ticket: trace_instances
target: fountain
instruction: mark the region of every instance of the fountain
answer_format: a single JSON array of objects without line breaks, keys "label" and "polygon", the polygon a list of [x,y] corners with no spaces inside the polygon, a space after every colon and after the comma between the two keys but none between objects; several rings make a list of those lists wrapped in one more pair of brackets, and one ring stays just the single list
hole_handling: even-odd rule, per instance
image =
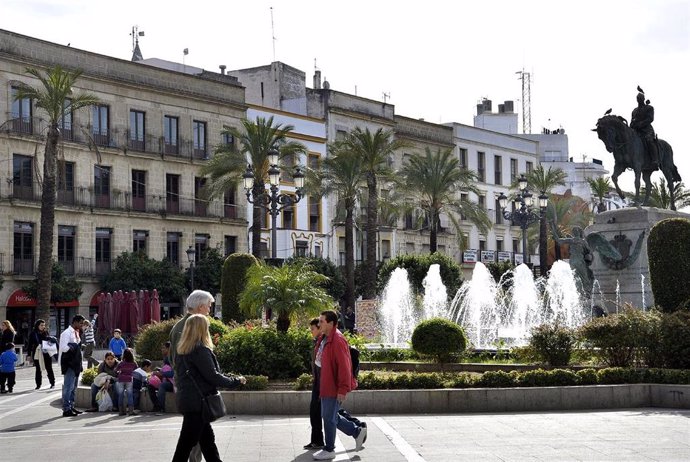
[{"label": "fountain", "polygon": [[382,340],[384,343],[393,344],[402,344],[410,340],[412,332],[417,323],[417,318],[415,314],[415,309],[414,296],[411,290],[407,270],[403,268],[396,268],[392,273],[390,278],[384,289],[379,306]]}]

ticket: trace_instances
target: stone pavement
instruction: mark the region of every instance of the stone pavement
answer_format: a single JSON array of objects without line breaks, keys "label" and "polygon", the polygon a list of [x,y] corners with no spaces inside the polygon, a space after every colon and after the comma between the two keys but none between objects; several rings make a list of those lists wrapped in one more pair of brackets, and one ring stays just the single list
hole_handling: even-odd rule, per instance
[{"label": "stone pavement", "polygon": [[[367,415],[362,419],[368,422],[369,434],[364,450],[355,452],[353,438],[339,434],[336,460],[388,462],[461,461],[690,461],[690,410],[646,408],[640,409],[590,412],[498,413],[447,415]],[[18,369],[18,383],[13,394],[0,395],[0,461],[72,462],[76,460],[141,461],[171,461],[181,424],[182,416],[145,414],[129,417],[120,417],[114,413],[85,414],[70,418],[61,418],[59,387],[62,381],[58,374],[58,388],[34,391],[33,368]],[[230,416],[213,424],[222,459],[226,461],[312,461],[311,453],[301,448],[308,442],[309,420],[305,417],[261,416]]]}]

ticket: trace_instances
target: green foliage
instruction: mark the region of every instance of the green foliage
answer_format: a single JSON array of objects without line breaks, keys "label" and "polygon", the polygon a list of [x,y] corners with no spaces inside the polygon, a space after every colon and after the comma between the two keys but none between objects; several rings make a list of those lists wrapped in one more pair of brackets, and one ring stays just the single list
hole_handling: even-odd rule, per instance
[{"label": "green foliage", "polygon": [[459,325],[451,321],[440,318],[435,318],[423,321],[414,329],[411,341],[413,350],[420,354],[434,357],[439,362],[448,362],[465,350],[467,343],[467,339],[463,330]]},{"label": "green foliage", "polygon": [[449,298],[453,297],[463,282],[459,265],[451,258],[443,254],[437,252],[429,255],[400,255],[390,260],[383,264],[378,273],[378,290],[382,291],[395,268],[401,267],[406,269],[408,273],[408,277],[413,290],[418,294],[423,293],[423,280],[427,275],[429,268],[432,264],[440,264],[440,269],[441,279],[446,287]]},{"label": "green foliage", "polygon": [[690,311],[678,311],[665,315],[662,320],[660,328],[661,346],[661,351],[666,367],[684,369],[690,369]]},{"label": "green foliage", "polygon": [[241,385],[239,389],[245,391],[257,391],[266,390],[268,387],[269,381],[267,376],[263,375],[245,375],[246,381],[245,385]]},{"label": "green foliage", "polygon": [[[51,273],[51,295],[50,299],[51,303],[67,302],[77,300],[82,295],[82,287],[75,277],[70,277],[66,276],[64,268],[57,262],[53,261]],[[38,280],[35,279],[28,284],[21,289],[34,299],[37,299]],[[0,283],[0,289],[2,284]]]},{"label": "green foliage", "polygon": [[639,383],[641,377],[635,369],[620,367],[613,367],[602,369],[597,372],[598,384],[612,384],[635,383]]},{"label": "green foliage", "polygon": [[586,368],[588,369],[583,369],[576,372],[578,377],[578,381],[580,385],[594,385],[598,383],[598,374],[596,369],[590,368]]},{"label": "green foliage", "polygon": [[[135,349],[138,357],[159,361],[163,359],[160,349],[162,344],[170,340],[170,333],[175,324],[182,318],[177,318],[166,320],[160,322],[148,324],[141,327],[134,340]],[[210,326],[209,331],[215,345],[221,337],[229,333],[230,329],[222,322],[209,317]]]},{"label": "green foliage", "polygon": [[227,322],[234,321],[240,322],[244,321],[245,317],[239,307],[239,297],[246,285],[246,272],[250,267],[259,265],[259,262],[254,255],[245,253],[236,253],[228,256],[223,264],[221,288],[222,300],[222,319]]},{"label": "green foliage", "polygon": [[277,317],[277,329],[282,332],[286,332],[290,325],[291,319],[300,314],[315,315],[326,309],[333,307],[334,301],[322,287],[329,279],[325,276],[317,273],[307,265],[300,263],[293,263],[277,267],[262,265],[250,267],[247,273],[247,282],[244,290],[240,295],[240,309],[247,314],[259,315],[264,307],[270,308]]},{"label": "green foliage", "polygon": [[313,378],[312,374],[308,373],[302,373],[297,379],[293,388],[298,391],[303,390],[311,390],[313,383]]},{"label": "green foliage", "polygon": [[[490,262],[486,264],[487,269],[488,269],[496,283],[501,282],[501,278],[503,278],[505,274],[510,272],[516,267],[509,261],[504,261],[502,262]],[[504,285],[503,285],[506,289],[512,286],[512,273],[504,278]]]},{"label": "green foliage", "polygon": [[[205,290],[214,295],[220,292],[222,271],[225,258],[217,248],[208,248],[201,256],[198,262],[195,263],[194,276],[194,282],[193,287],[196,289]],[[191,276],[190,268],[187,268],[185,274],[186,286],[191,289],[190,282]]]},{"label": "green foliage", "polygon": [[271,379],[295,378],[304,373],[310,371],[311,353],[313,343],[311,335],[307,329],[290,329],[285,333],[269,328],[254,328],[238,327],[220,339],[215,351],[222,369],[242,374],[263,375],[267,376]]},{"label": "green foliage", "polygon": [[673,218],[660,221],[652,227],[648,238],[647,247],[652,292],[656,303],[661,307],[662,311],[669,312],[676,311],[686,300],[690,299],[690,284],[688,284],[688,276],[690,272],[690,220],[679,218]]},{"label": "green foliage", "polygon": [[361,359],[365,361],[378,362],[394,362],[416,360],[420,359],[419,355],[412,349],[398,348],[383,348],[379,349],[360,349],[361,353]]},{"label": "green foliage", "polygon": [[509,372],[501,371],[487,371],[482,374],[480,378],[475,381],[475,386],[491,388],[504,388],[517,386],[518,378],[518,373],[514,371]]},{"label": "green foliage", "polygon": [[81,375],[81,381],[82,385],[88,386],[92,385],[94,380],[98,373],[97,370],[98,370],[97,366],[84,370]]},{"label": "green foliage", "polygon": [[546,324],[532,328],[529,344],[532,350],[541,361],[552,367],[566,366],[569,363],[575,341],[575,336],[572,329],[556,324]]},{"label": "green foliage", "polygon": [[345,292],[345,279],[342,271],[334,262],[329,259],[314,257],[298,257],[285,260],[285,264],[291,264],[295,263],[307,265],[315,272],[327,277],[328,281],[323,284],[323,287],[330,296],[335,300],[339,300]]},{"label": "green foliage", "polygon": [[150,258],[142,252],[131,253],[125,252],[117,257],[114,268],[103,279],[101,283],[102,290],[105,292],[141,290],[149,290],[158,289],[160,301],[180,302],[186,293],[184,276],[178,267],[165,259],[160,261]]},{"label": "green foliage", "polygon": [[538,369],[536,370],[527,371],[517,374],[516,381],[517,385],[521,387],[554,386],[571,386],[579,384],[579,377],[574,371],[560,369],[548,370]]}]

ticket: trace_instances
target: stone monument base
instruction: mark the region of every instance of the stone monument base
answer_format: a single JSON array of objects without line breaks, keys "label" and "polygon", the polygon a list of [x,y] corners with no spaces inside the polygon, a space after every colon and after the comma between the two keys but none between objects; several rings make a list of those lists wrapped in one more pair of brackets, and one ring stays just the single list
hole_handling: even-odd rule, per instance
[{"label": "stone monument base", "polygon": [[355,304],[355,316],[357,333],[369,339],[376,339],[380,337],[380,331],[378,321],[376,317],[377,303],[377,299],[368,299],[366,300],[357,300]]},{"label": "stone monument base", "polygon": [[[629,304],[636,308],[648,309],[654,306],[654,299],[651,289],[647,251],[647,241],[650,230],[657,222],[671,218],[683,218],[690,219],[690,214],[651,207],[631,207],[595,214],[594,223],[585,229],[585,236],[598,232],[621,253],[622,261],[616,262],[606,259],[598,252],[594,252],[594,259],[591,266],[595,281],[592,293],[593,303],[609,313],[614,313]],[[642,239],[639,251],[635,251],[638,244],[638,239]]]}]

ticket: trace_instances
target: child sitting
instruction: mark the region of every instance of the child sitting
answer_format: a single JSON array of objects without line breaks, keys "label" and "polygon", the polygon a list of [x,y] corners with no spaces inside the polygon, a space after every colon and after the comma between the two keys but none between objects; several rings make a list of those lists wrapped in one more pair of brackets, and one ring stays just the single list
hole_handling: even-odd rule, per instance
[{"label": "child sitting", "polygon": [[118,398],[119,415],[125,415],[125,395],[129,415],[134,415],[133,384],[133,375],[138,366],[134,359],[133,353],[131,349],[128,348],[123,351],[123,360],[116,366],[115,370],[118,375],[116,387]]},{"label": "child sitting", "polygon": [[[6,344],[6,350],[0,354],[0,393],[4,394],[8,392],[12,394],[15,383],[16,376],[15,369],[15,364],[18,358],[15,352],[15,347],[14,343],[10,342]],[[5,387],[7,382],[7,390]]]},{"label": "child sitting", "polygon": [[[140,367],[133,372],[133,393],[134,407],[141,410],[140,403],[140,395],[142,389],[148,389],[148,377],[152,370],[152,365],[151,361],[147,359],[143,359],[141,362]],[[152,403],[155,398],[155,396],[152,396]],[[153,407],[157,404],[156,400]],[[149,393],[150,396],[154,394]]]}]

